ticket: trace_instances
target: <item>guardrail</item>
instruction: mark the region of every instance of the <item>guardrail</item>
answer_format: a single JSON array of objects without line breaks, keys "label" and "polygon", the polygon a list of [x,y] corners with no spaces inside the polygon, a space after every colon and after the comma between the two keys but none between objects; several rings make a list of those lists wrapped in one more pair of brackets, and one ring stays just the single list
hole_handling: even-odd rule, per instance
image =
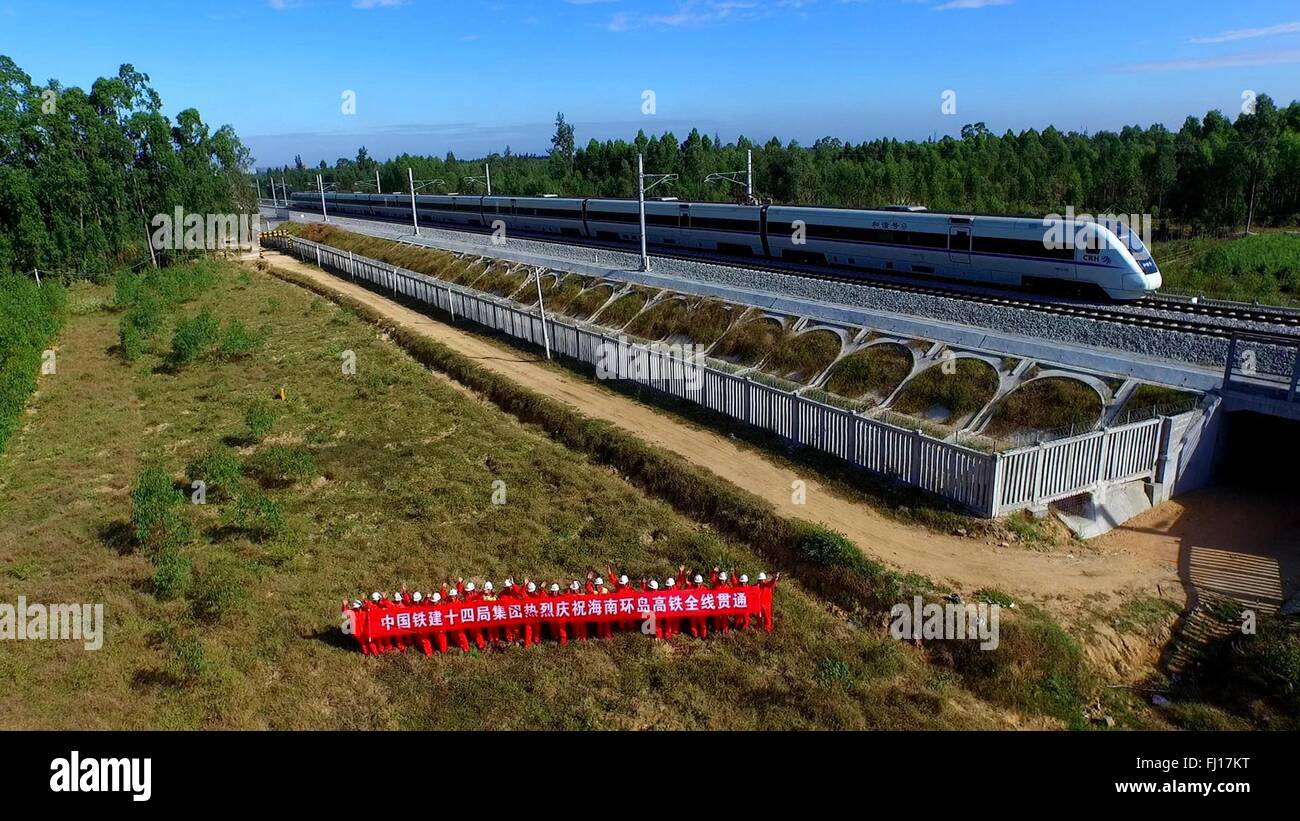
[{"label": "guardrail", "polygon": [[617,373],[636,383],[694,403],[842,459],[874,473],[919,488],[986,518],[1101,488],[1106,484],[1154,477],[1167,438],[1169,417],[1159,417],[1001,453],[987,453],[864,416],[862,412],[844,409],[739,376],[561,318],[541,315],[508,300],[304,239],[276,235],[263,240],[264,246],[284,250],[319,267],[435,307],[456,319],[465,319],[542,347],[548,339],[553,352],[588,365],[609,367],[611,351],[618,357]]}]

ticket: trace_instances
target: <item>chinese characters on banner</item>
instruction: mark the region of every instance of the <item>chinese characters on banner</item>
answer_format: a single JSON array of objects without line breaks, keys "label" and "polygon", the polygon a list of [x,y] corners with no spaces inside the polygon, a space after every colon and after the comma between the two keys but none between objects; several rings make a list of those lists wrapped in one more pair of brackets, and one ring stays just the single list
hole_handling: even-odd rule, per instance
[{"label": "chinese characters on banner", "polygon": [[355,611],[356,623],[353,632],[360,642],[407,638],[470,630],[533,627],[585,624],[641,622],[649,619],[744,618],[756,617],[770,631],[773,588],[756,586],[729,587],[650,591],[629,589],[619,592],[592,595],[522,596],[431,604],[394,604]]}]

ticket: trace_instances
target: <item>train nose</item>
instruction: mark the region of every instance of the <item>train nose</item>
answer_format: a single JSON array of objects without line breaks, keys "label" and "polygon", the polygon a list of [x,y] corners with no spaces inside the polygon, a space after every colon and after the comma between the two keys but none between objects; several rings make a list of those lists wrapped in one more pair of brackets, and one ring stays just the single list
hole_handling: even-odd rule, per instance
[{"label": "train nose", "polygon": [[1152,291],[1158,290],[1162,285],[1162,274],[1158,272],[1146,275],[1146,284],[1148,289]]}]

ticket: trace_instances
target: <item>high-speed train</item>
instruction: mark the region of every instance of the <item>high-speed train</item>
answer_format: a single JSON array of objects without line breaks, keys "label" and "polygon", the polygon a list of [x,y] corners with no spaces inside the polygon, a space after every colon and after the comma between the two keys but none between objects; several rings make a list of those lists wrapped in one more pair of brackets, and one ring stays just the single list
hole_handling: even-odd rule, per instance
[{"label": "high-speed train", "polygon": [[[874,210],[776,205],[750,206],[657,199],[646,201],[646,243],[663,248],[701,250],[729,256],[760,257],[853,269],[883,271],[1026,288],[1101,292],[1113,300],[1138,300],[1161,287],[1161,274],[1142,240],[1121,224],[1059,222],[1053,231],[1043,219],[937,213],[908,205]],[[593,239],[632,245],[639,243],[638,202],[627,199],[445,195],[416,195],[416,209],[421,225],[462,226],[484,230],[504,225],[507,232]],[[411,222],[411,203],[409,195],[325,193],[327,212],[344,216]],[[320,193],[293,192],[289,206],[296,210],[320,213]]]}]

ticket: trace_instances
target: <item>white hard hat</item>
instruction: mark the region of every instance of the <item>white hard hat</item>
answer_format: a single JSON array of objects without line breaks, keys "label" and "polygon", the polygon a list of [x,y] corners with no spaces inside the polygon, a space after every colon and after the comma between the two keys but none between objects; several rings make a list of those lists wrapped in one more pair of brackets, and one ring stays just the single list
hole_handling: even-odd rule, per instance
[{"label": "white hard hat", "polygon": [[559,591],[559,587],[558,583],[552,583],[550,586],[550,591],[553,592],[557,592]]},{"label": "white hard hat", "polygon": [[351,605],[352,609],[359,609],[363,607],[362,601],[356,598]]},{"label": "white hard hat", "polygon": [[649,588],[653,590],[659,589],[659,584],[657,580],[651,579],[648,584]]},{"label": "white hard hat", "polygon": [[759,572],[757,579],[759,581],[764,581],[768,578],[765,572]]},{"label": "white hard hat", "polygon": [[693,583],[699,584],[703,582],[703,578],[701,574],[696,574],[693,579]]},{"label": "white hard hat", "polygon": [[666,587],[673,587],[676,583],[676,578],[671,576],[666,579],[664,583]]},{"label": "white hard hat", "polygon": [[535,592],[536,588],[536,584],[531,581],[527,583],[526,588],[528,592]]},{"label": "white hard hat", "polygon": [[570,588],[575,590],[580,589],[580,584],[576,579],[571,582]]},{"label": "white hard hat", "polygon": [[423,601],[423,594],[419,591],[415,591],[412,595],[412,600],[417,603]]},{"label": "white hard hat", "polygon": [[449,590],[448,596],[458,596],[459,592],[457,588],[454,587]]},{"label": "white hard hat", "polygon": [[629,580],[628,576],[625,574],[620,575],[618,580],[620,584],[628,584]]},{"label": "white hard hat", "polygon": [[371,594],[372,601],[379,602],[382,598],[382,593],[376,591]]},{"label": "white hard hat", "polygon": [[743,584],[747,584],[749,581],[749,577],[745,574],[741,574],[739,577],[739,581]]},{"label": "white hard hat", "polygon": [[512,587],[514,583],[512,578],[507,577],[504,582],[503,587]]},{"label": "white hard hat", "polygon": [[728,579],[728,575],[726,571],[719,571],[719,578],[721,581],[725,581]]},{"label": "white hard hat", "polygon": [[402,602],[402,596],[400,592],[395,592],[391,595],[394,602]]},{"label": "white hard hat", "polygon": [[465,584],[465,591],[474,591],[476,588],[475,583],[471,581]]},{"label": "white hard hat", "polygon": [[594,584],[597,586],[603,585],[604,581],[602,577],[598,576],[594,579]]},{"label": "white hard hat", "polygon": [[484,591],[490,591],[494,589],[492,581],[485,581],[484,586]]},{"label": "white hard hat", "polygon": [[430,600],[434,603],[441,601],[441,596],[439,592],[435,592],[431,594]]}]

